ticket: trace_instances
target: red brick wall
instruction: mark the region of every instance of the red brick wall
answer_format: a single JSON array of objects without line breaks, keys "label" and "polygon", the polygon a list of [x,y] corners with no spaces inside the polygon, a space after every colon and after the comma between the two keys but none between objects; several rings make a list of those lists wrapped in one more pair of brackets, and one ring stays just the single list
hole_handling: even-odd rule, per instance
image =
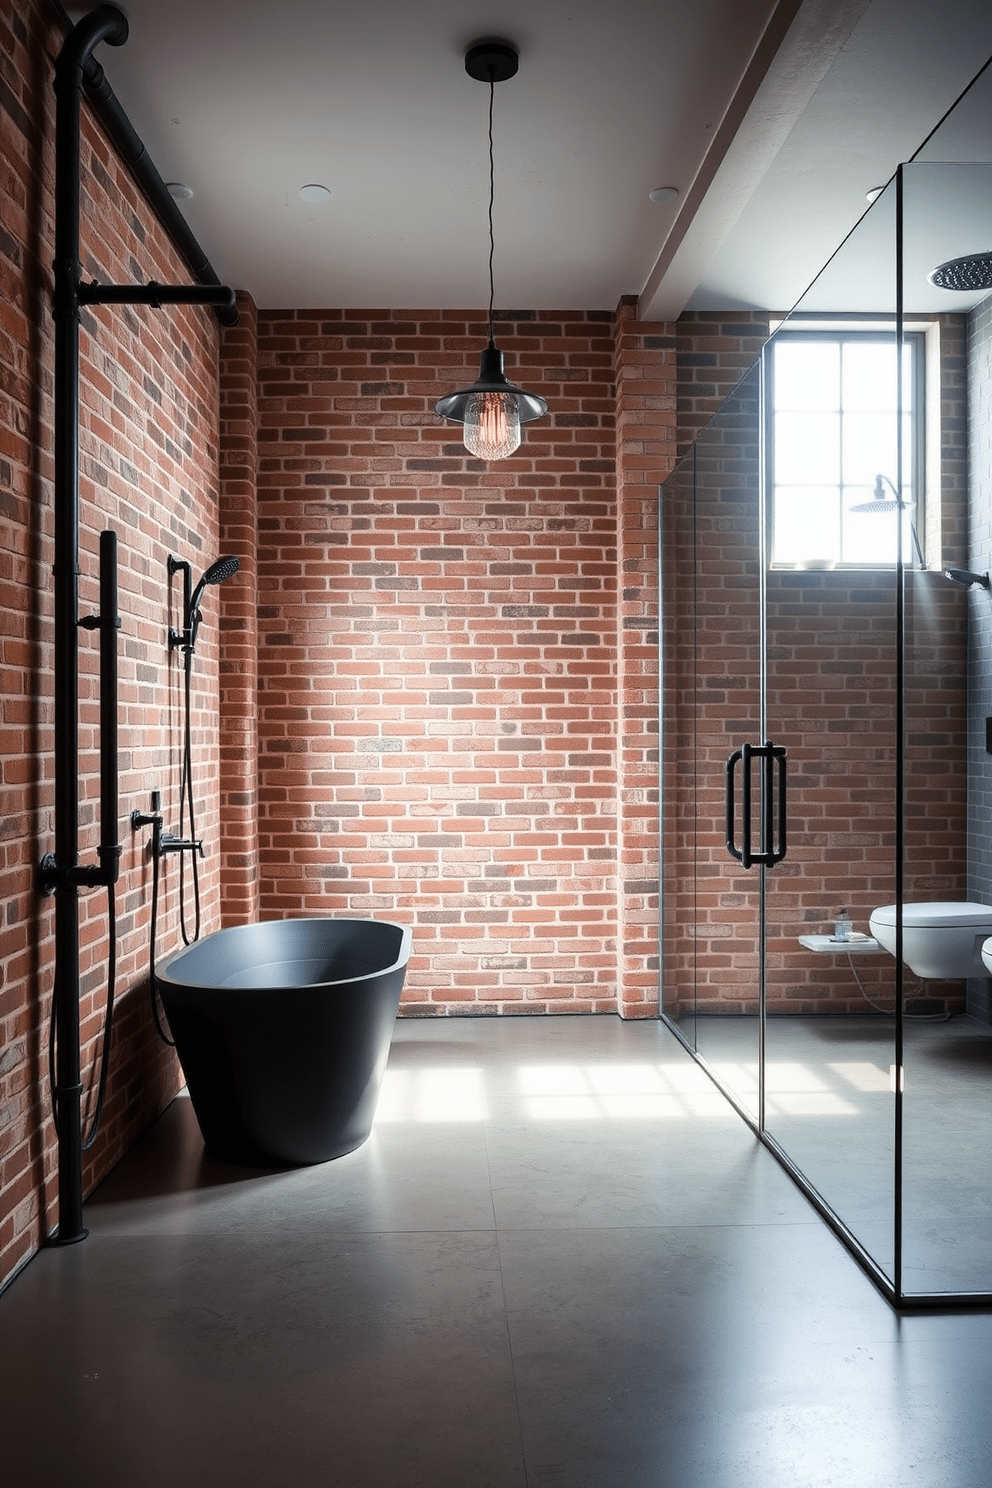
[{"label": "red brick wall", "polygon": [[658,486],[672,470],[675,442],[675,327],[636,321],[633,296],[618,308],[616,345],[618,520],[618,581],[617,648],[619,683],[618,760],[619,869],[616,920],[620,933],[617,981],[622,1012],[627,1017],[656,1015],[659,991],[659,697]]},{"label": "red brick wall", "polygon": [[[671,346],[618,350],[612,313],[516,312],[501,316],[497,334],[511,377],[547,396],[550,415],[526,428],[522,447],[512,459],[488,467],[463,451],[456,429],[433,415],[437,396],[473,378],[487,327],[478,313],[369,311],[263,312],[259,317],[259,693],[261,907],[264,914],[325,912],[393,916],[414,926],[414,952],[402,1009],[407,1013],[655,1010],[657,1001],[654,939],[644,922],[657,846],[646,792],[653,788],[651,617],[655,588],[653,484],[671,461]],[[634,597],[618,610],[617,367],[632,391],[625,423],[622,482],[632,521],[622,540]],[[627,845],[637,920],[630,946],[618,944],[617,899]],[[631,795],[620,810],[619,728],[630,741]],[[621,725],[617,668],[632,679],[632,711]],[[643,427],[665,406],[665,428],[647,447]],[[618,999],[618,956],[631,974]]]},{"label": "red brick wall", "polygon": [[[0,878],[0,1282],[30,1254],[54,1221],[55,1156],[47,1073],[47,1043],[53,967],[53,903],[36,892],[36,864],[53,845],[52,625],[52,341],[53,59],[61,40],[44,5],[27,4],[0,14],[0,176],[4,214],[0,245],[0,744],[2,748]],[[148,809],[150,789],[161,788],[168,826],[177,825],[180,676],[166,643],[169,612],[167,555],[191,559],[197,572],[217,551],[218,416],[217,327],[207,310],[102,309],[84,313],[81,350],[80,613],[96,611],[98,533],[109,525],[119,534],[120,812],[124,849],[117,893],[119,953],[115,1041],[103,1127],[84,1163],[87,1192],[178,1088],[178,1072],[170,1053],[156,1041],[148,1008],[147,983],[150,876],[145,833],[131,835],[127,818],[133,808]],[[101,137],[86,123],[82,154],[83,276],[114,282],[189,279]],[[219,902],[217,669],[218,614],[210,598],[195,663],[193,724],[198,763],[197,828],[210,846],[202,876],[205,926],[216,926]],[[108,956],[106,895],[90,890],[81,895],[81,1003],[84,1083],[91,1089],[100,1041]],[[80,860],[93,863],[98,836],[97,642],[89,631],[80,633]],[[160,947],[177,944],[174,859],[164,873]]]},{"label": "red brick wall", "polygon": [[257,377],[257,325],[255,305],[247,294],[238,296],[239,323],[222,331],[220,390],[220,544],[224,554],[238,557],[241,566],[236,579],[225,581],[221,616],[220,707],[221,824],[220,837],[223,924],[251,923],[258,919],[258,628],[256,495],[258,406]]}]

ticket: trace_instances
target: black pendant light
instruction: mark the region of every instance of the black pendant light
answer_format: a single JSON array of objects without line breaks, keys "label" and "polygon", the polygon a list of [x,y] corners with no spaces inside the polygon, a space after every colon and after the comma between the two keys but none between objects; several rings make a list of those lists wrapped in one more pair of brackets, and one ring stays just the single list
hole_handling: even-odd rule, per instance
[{"label": "black pendant light", "polygon": [[503,372],[503,354],[495,345],[493,325],[494,286],[493,263],[494,255],[493,211],[494,195],[493,110],[495,83],[514,77],[518,67],[518,52],[509,43],[498,41],[484,41],[473,45],[465,55],[465,69],[471,78],[489,83],[489,153],[490,175],[489,220],[489,343],[482,353],[479,377],[476,382],[439,400],[434,409],[443,418],[463,424],[465,445],[471,454],[485,460],[507,458],[520,444],[520,424],[542,417],[548,410],[544,399],[510,383]]}]

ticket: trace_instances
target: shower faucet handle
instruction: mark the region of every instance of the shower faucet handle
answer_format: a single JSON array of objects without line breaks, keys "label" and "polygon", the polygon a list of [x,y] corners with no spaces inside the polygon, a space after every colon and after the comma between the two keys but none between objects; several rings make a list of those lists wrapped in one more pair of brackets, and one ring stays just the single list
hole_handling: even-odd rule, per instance
[{"label": "shower faucet handle", "polygon": [[182,838],[172,833],[161,833],[159,848],[161,853],[189,851],[198,852],[201,858],[206,857],[202,839],[188,839]]}]

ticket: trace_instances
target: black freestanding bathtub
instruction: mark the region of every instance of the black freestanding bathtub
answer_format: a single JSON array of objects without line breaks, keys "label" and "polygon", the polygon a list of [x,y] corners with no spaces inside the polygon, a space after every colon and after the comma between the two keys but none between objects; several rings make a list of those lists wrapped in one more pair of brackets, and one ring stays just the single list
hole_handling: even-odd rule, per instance
[{"label": "black freestanding bathtub", "polygon": [[391,922],[326,918],[271,921],[227,928],[169,956],[156,966],[156,981],[207,1150],[220,1160],[252,1166],[320,1163],[356,1149],[370,1133],[411,946],[411,930]]}]

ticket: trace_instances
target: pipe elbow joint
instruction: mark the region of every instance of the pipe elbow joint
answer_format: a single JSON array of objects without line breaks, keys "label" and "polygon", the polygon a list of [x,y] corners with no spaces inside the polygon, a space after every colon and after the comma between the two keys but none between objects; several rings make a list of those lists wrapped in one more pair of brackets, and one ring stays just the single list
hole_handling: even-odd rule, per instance
[{"label": "pipe elbow joint", "polygon": [[113,46],[120,46],[126,43],[129,33],[127,17],[115,6],[107,4],[99,6],[81,19],[66,36],[56,62],[55,75],[56,89],[63,85],[81,90],[84,71],[91,62],[93,50],[101,41]]}]

